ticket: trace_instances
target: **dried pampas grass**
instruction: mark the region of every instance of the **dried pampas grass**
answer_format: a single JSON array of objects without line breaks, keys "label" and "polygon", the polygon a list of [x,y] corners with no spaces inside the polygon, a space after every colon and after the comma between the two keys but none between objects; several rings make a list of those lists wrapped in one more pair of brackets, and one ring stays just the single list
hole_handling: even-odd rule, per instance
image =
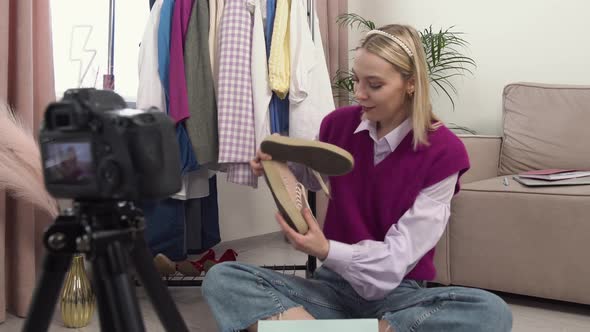
[{"label": "dried pampas grass", "polygon": [[41,157],[38,145],[31,130],[26,127],[8,106],[0,103],[0,189],[4,189],[11,196],[25,200],[45,211],[53,217],[58,216],[58,206],[56,201],[46,190],[44,184]]}]

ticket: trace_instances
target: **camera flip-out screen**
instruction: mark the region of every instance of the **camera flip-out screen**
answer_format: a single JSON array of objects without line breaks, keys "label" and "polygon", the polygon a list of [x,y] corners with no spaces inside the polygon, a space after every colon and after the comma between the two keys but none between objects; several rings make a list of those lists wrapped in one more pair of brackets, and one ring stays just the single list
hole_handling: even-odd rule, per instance
[{"label": "camera flip-out screen", "polygon": [[90,142],[61,142],[57,143],[53,142],[45,145],[46,151],[44,165],[46,170],[47,182],[59,184],[68,184],[87,183],[95,177],[94,171],[91,144]]}]

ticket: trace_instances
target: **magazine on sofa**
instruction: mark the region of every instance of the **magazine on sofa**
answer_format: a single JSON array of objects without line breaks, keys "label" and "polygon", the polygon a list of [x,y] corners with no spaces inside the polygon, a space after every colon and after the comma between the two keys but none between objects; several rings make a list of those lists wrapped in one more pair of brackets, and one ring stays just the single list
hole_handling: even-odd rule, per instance
[{"label": "magazine on sofa", "polygon": [[585,177],[590,176],[590,171],[570,169],[545,169],[543,170],[534,170],[517,174],[522,178],[527,178],[544,180],[551,181],[570,179],[581,177]]},{"label": "magazine on sofa", "polygon": [[547,186],[556,186],[579,185],[590,185],[590,176],[572,178],[560,180],[545,180],[529,178],[523,177],[519,175],[516,175],[512,177],[516,181],[526,186],[536,187]]}]

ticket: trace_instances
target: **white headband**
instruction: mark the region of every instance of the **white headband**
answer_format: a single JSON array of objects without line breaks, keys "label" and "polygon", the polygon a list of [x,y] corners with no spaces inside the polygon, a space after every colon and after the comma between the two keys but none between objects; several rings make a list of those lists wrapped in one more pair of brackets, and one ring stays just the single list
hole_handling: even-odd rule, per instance
[{"label": "white headband", "polygon": [[407,53],[410,58],[413,58],[413,54],[409,47],[399,38],[393,35],[383,31],[379,30],[372,30],[368,32],[367,31],[367,36],[374,34],[376,34],[384,36],[388,38],[394,42],[398,45]]}]

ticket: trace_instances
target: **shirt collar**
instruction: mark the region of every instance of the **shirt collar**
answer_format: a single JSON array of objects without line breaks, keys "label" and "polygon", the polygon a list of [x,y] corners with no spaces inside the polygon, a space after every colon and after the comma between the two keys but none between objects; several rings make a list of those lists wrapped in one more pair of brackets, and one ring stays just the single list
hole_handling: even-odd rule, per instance
[{"label": "shirt collar", "polygon": [[389,148],[392,153],[395,149],[413,128],[409,117],[403,122],[390,132],[384,136],[381,140],[378,140],[377,136],[377,132],[376,123],[364,118],[354,132],[355,134],[368,129],[370,137],[377,143],[380,141],[385,140],[388,144]]}]

